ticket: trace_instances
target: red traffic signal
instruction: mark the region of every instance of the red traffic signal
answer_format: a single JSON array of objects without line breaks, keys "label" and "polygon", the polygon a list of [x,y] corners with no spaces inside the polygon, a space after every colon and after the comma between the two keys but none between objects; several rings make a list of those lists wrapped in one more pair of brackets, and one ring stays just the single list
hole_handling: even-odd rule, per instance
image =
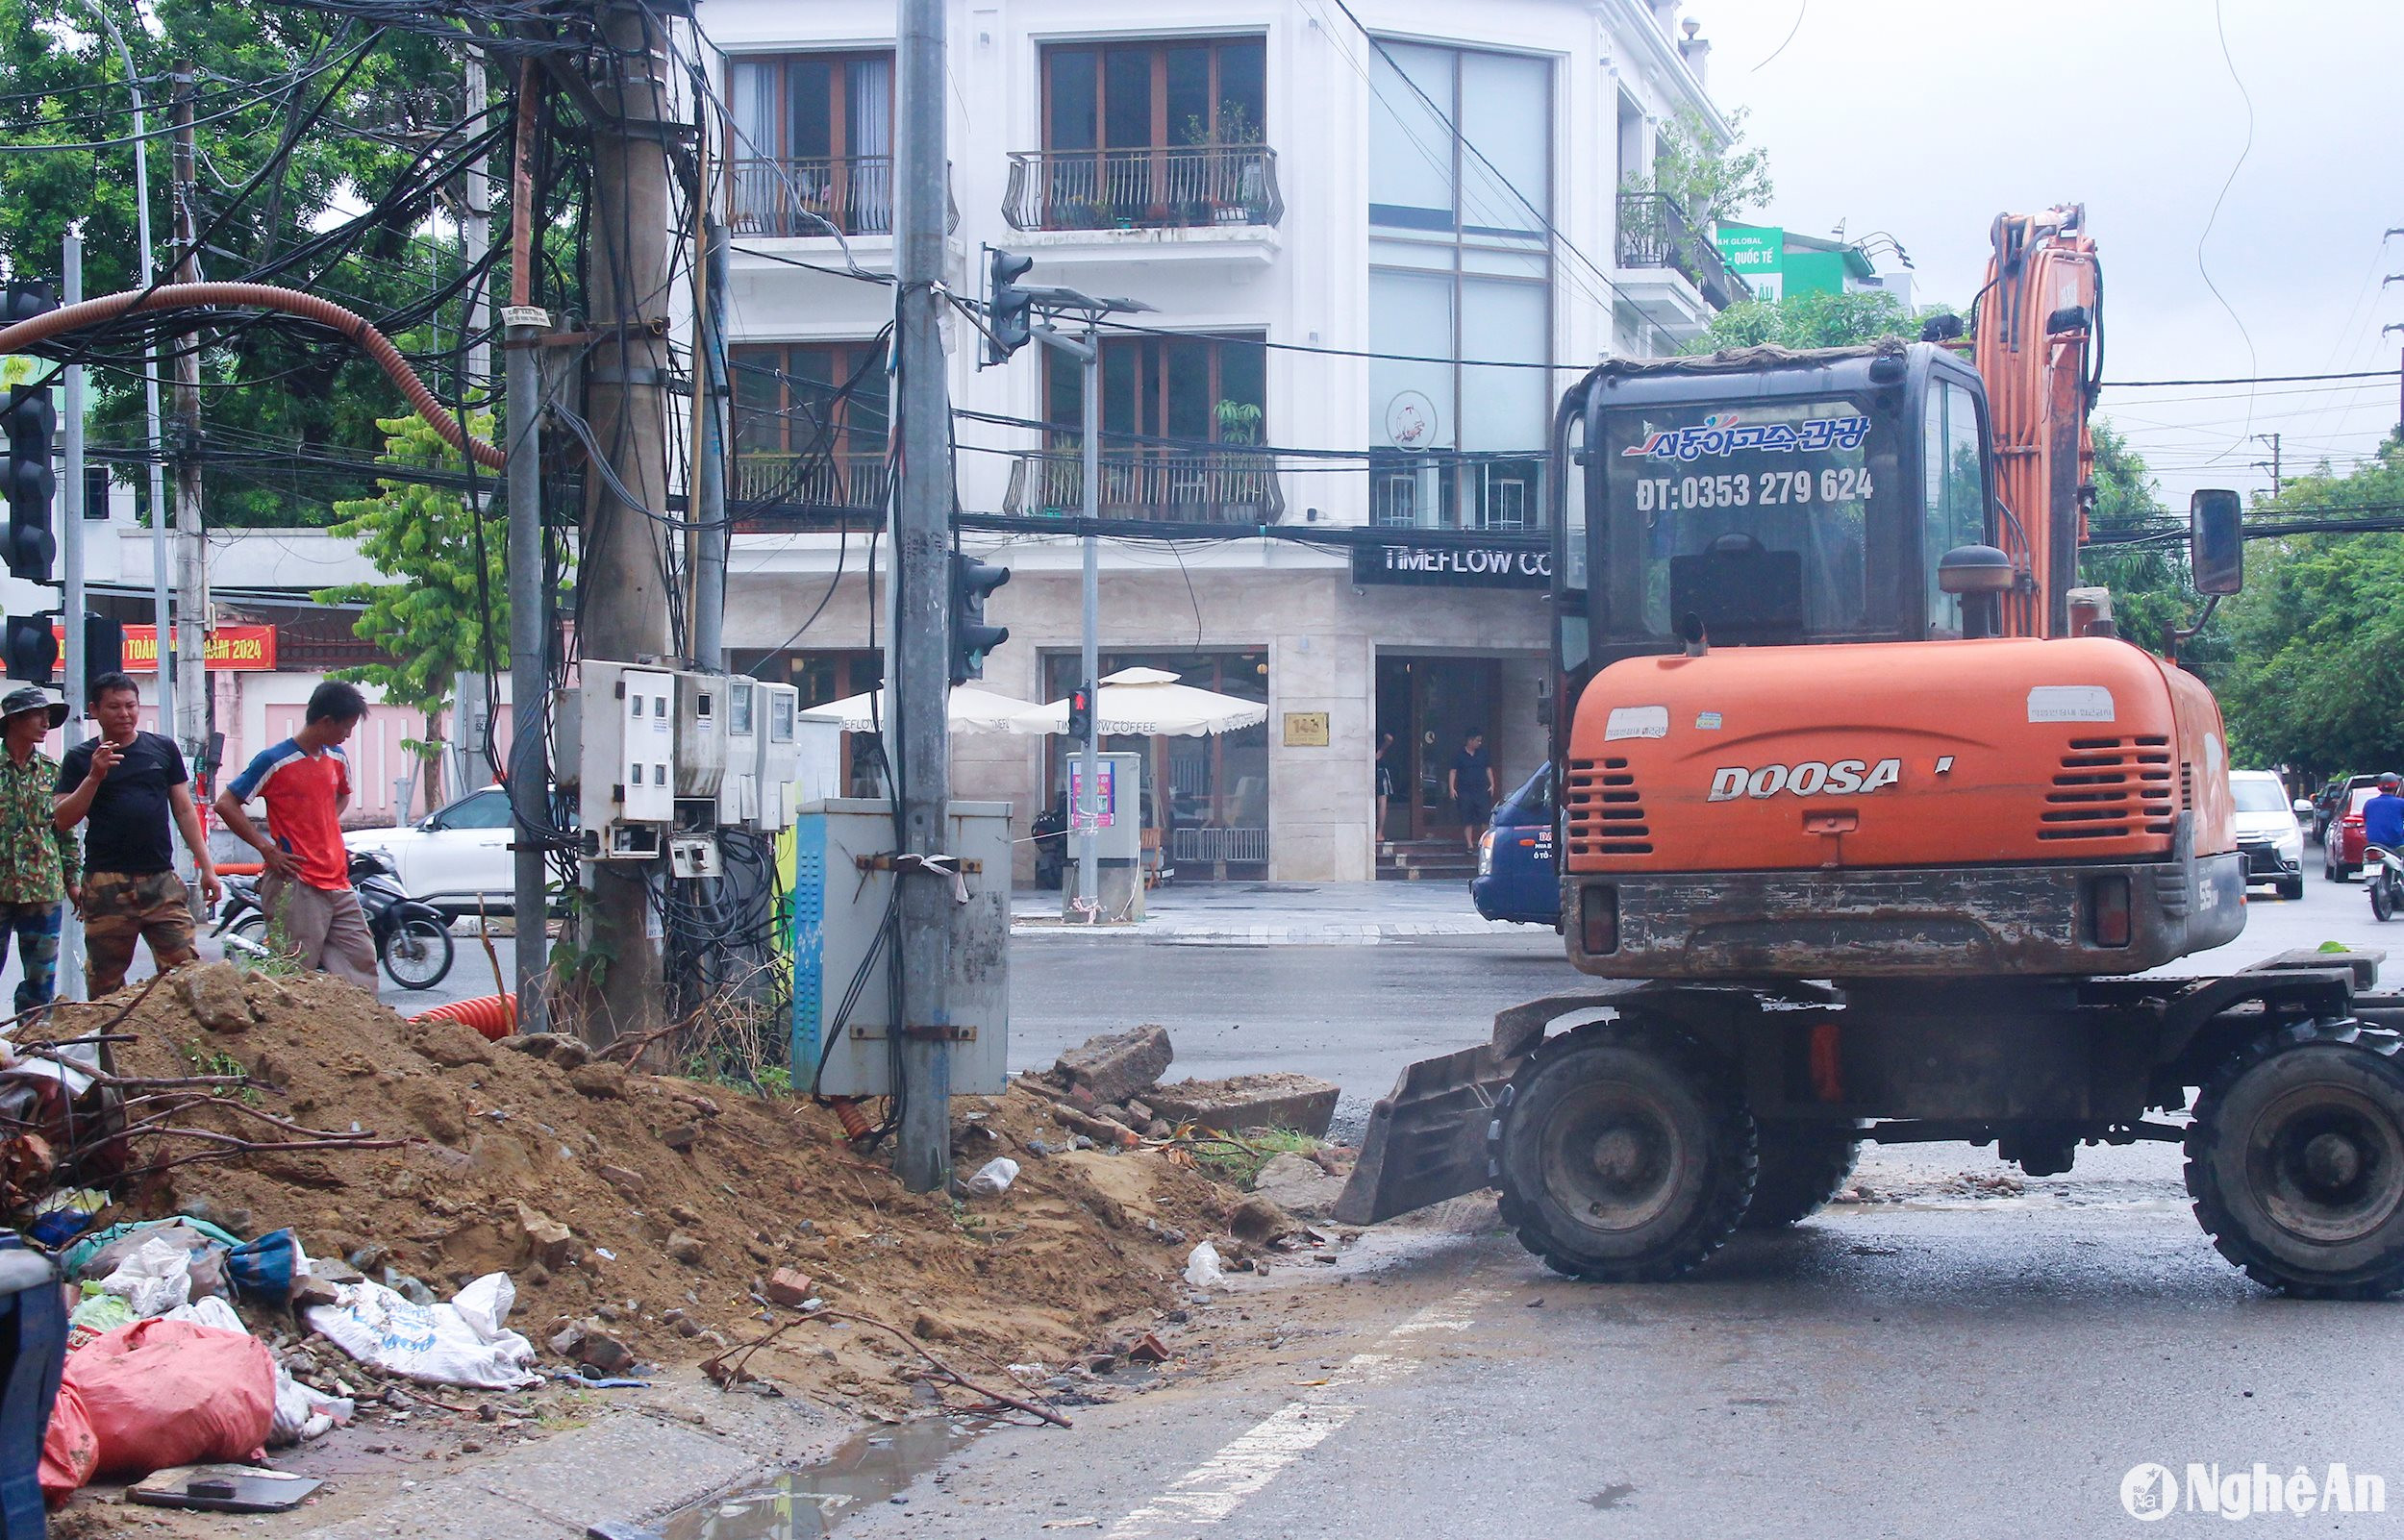
[{"label": "red traffic signal", "polygon": [[1082,743],[1092,738],[1094,722],[1093,711],[1093,696],[1090,686],[1080,686],[1070,692],[1067,730],[1067,737],[1073,743]]}]

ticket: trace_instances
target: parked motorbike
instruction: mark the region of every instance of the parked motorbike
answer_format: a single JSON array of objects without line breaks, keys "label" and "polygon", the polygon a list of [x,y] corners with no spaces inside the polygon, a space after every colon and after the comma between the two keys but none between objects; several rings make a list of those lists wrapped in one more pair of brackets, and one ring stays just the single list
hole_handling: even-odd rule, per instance
[{"label": "parked motorbike", "polygon": [[[442,981],[453,964],[455,948],[446,918],[434,907],[408,895],[388,858],[372,852],[351,852],[348,871],[386,974],[399,986],[413,990],[432,989]],[[261,901],[256,878],[235,877],[224,880],[224,898],[213,934],[223,938],[228,949],[259,959],[273,955],[266,936],[271,921]]]},{"label": "parked motorbike", "polygon": [[2382,922],[2389,920],[2400,909],[2404,909],[2404,856],[2374,845],[2366,847],[2364,866],[2366,885],[2374,918]]}]

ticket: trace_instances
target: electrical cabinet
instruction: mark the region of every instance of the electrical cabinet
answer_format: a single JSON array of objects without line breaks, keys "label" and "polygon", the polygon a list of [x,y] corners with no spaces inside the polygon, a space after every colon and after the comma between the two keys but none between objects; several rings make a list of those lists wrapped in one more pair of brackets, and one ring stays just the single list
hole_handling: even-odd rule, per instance
[{"label": "electrical cabinet", "polygon": [[723,707],[721,716],[723,773],[718,791],[718,823],[723,827],[783,827],[764,824],[761,770],[764,730],[760,707],[761,682],[747,676],[734,675],[722,679]]},{"label": "electrical cabinet", "polygon": [[[875,950],[892,890],[893,814],[882,799],[825,799],[804,804],[795,820],[791,1052],[794,1086],[832,1096],[889,1095],[893,1047],[888,951]],[[998,1095],[1005,1087],[1011,879],[1010,805],[956,801],[947,809],[945,849],[964,863],[955,892],[966,901],[946,904],[951,922],[947,1033],[954,1093]],[[932,1028],[904,997],[913,1026]],[[856,981],[859,988],[848,1015],[841,1008]],[[906,881],[938,883],[939,878],[911,876]]]},{"label": "electrical cabinet", "polygon": [[649,859],[663,854],[663,832],[674,816],[676,744],[676,677],[668,671],[588,659],[580,664],[581,687],[563,694],[559,713],[560,780],[578,791],[580,827],[586,836],[586,856],[602,859]]},{"label": "electrical cabinet", "polygon": [[726,750],[721,720],[727,676],[682,671],[675,675],[673,743],[674,795],[680,799],[716,799],[726,768]]}]

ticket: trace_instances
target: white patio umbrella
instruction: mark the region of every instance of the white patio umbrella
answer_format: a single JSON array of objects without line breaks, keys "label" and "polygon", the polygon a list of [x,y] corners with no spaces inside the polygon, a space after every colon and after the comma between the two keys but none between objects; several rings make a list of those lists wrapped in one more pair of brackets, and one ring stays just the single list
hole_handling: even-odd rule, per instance
[{"label": "white patio umbrella", "polygon": [[[1026,701],[969,686],[953,686],[948,697],[948,724],[952,732],[965,735],[1008,733],[1015,716],[1030,708]],[[836,722],[850,733],[892,730],[891,707],[881,688],[813,708],[799,713],[804,720]]]},{"label": "white patio umbrella", "polygon": [[[1220,733],[1261,724],[1268,718],[1266,705],[1180,683],[1176,675],[1161,670],[1138,667],[1120,671],[1100,680],[1095,705],[1096,726],[1099,735],[1192,736]],[[1067,730],[1068,702],[1064,699],[1022,710],[1010,719],[1009,731],[1028,734],[1064,734]]]}]

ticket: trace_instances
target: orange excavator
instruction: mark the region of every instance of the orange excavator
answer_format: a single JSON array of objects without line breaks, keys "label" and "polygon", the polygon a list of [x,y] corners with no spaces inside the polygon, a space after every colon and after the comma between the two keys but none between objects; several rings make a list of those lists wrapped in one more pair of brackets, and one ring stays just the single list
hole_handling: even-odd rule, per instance
[{"label": "orange excavator", "polygon": [[[2034,1176],[2067,1172],[2081,1145],[2182,1142],[2197,1216],[2223,1254],[2262,1283],[2298,1294],[2372,1297],[2404,1288],[2404,998],[2371,993],[2374,958],[2308,953],[2221,976],[2167,977],[2145,971],[2235,939],[2244,926],[2245,857],[2235,843],[2226,734],[2215,699],[2191,674],[2115,634],[2108,593],[2074,586],[2092,486],[2088,417],[2101,379],[2101,267],[2078,207],[1999,218],[1968,351],[1933,324],[1918,343],[1603,362],[1566,394],[1554,424],[1555,765],[1567,957],[1602,984],[1503,1010],[1488,1043],[1412,1066],[1377,1106],[1338,1217],[1363,1223],[1490,1184],[1522,1243],[1565,1275],[1617,1281],[1675,1278],[1700,1265],[1740,1228],[1791,1225],[1841,1188],[1864,1139],[1986,1143]],[[2235,494],[2198,492],[2193,509],[2193,584],[2214,601],[2242,578]]]}]

